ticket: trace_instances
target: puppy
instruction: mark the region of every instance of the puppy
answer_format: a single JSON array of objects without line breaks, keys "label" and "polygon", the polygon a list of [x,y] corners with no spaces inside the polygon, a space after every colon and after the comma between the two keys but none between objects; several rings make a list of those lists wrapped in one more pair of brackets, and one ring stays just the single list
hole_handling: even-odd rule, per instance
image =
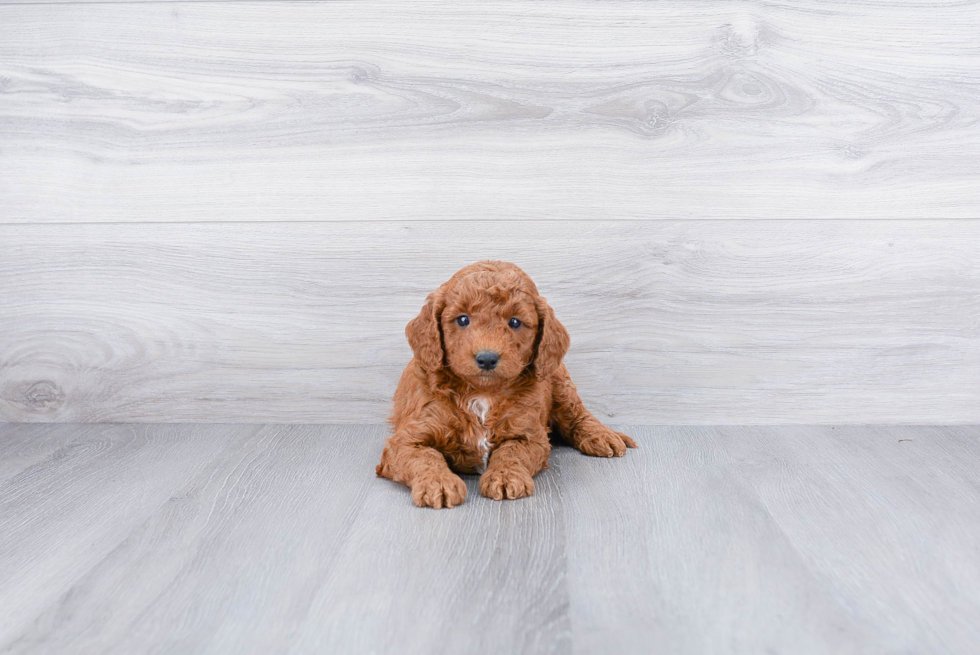
[{"label": "puppy", "polygon": [[409,486],[416,506],[452,507],[465,501],[468,488],[456,473],[481,473],[479,488],[483,495],[496,500],[529,497],[534,491],[533,476],[546,467],[550,451],[549,432],[555,432],[584,454],[601,457],[623,456],[627,448],[638,446],[630,437],[604,426],[585,408],[562,360],[571,342],[568,334],[527,274],[514,264],[496,261],[483,261],[463,268],[428,297],[418,316],[406,326],[406,336],[415,354],[400,378],[390,422],[394,430],[384,448],[376,474]]}]

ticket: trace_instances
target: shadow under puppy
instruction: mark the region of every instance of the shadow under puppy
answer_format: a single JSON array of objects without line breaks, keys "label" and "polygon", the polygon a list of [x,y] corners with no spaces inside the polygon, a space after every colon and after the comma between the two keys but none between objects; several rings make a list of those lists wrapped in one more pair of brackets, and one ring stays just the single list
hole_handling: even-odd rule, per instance
[{"label": "shadow under puppy", "polygon": [[468,488],[456,473],[482,473],[479,488],[483,495],[496,500],[526,497],[534,492],[533,476],[546,467],[550,450],[549,431],[555,432],[584,454],[602,457],[622,456],[628,447],[638,446],[630,437],[604,426],[585,408],[562,360],[570,344],[569,335],[528,275],[515,264],[486,260],[463,268],[428,297],[419,315],[406,326],[406,335],[415,355],[398,382],[391,419],[393,429],[376,470],[378,475],[409,486],[416,506],[452,507],[465,501]]}]

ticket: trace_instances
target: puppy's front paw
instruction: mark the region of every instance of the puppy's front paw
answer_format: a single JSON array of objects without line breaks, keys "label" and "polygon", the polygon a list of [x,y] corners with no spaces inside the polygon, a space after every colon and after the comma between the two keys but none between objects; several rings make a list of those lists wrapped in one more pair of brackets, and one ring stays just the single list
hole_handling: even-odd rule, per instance
[{"label": "puppy's front paw", "polygon": [[534,491],[534,483],[532,477],[523,470],[491,467],[480,477],[480,492],[486,497],[497,500],[508,499],[515,499],[532,495]]},{"label": "puppy's front paw", "polygon": [[443,474],[423,476],[412,482],[411,489],[412,497],[415,504],[420,507],[451,508],[465,501],[467,489],[462,479],[458,476],[447,472]]},{"label": "puppy's front paw", "polygon": [[624,455],[627,448],[635,448],[639,446],[629,436],[612,430],[605,426],[601,426],[579,440],[577,448],[584,454],[599,457],[620,457]]}]

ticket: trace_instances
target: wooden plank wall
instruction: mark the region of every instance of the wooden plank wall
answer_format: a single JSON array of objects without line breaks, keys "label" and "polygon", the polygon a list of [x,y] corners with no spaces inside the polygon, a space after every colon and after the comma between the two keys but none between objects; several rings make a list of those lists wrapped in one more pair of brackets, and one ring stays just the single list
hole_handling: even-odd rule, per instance
[{"label": "wooden plank wall", "polygon": [[0,2],[0,421],[380,422],[409,353],[401,331],[428,291],[465,263],[488,257],[513,260],[532,273],[574,336],[568,363],[588,403],[612,422],[633,423],[980,423],[980,222],[980,4],[880,2],[544,2]]}]

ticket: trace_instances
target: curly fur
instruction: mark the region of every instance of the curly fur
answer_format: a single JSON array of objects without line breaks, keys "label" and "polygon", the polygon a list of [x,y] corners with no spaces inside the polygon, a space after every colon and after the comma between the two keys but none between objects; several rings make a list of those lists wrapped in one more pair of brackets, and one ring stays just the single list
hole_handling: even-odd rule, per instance
[{"label": "curly fur", "polygon": [[[452,507],[466,500],[466,486],[457,473],[481,473],[479,489],[484,496],[498,500],[530,496],[534,490],[533,476],[546,467],[550,450],[549,433],[555,433],[585,454],[603,457],[622,456],[628,447],[637,447],[632,439],[601,424],[584,406],[562,360],[571,342],[567,332],[528,275],[514,264],[485,260],[463,268],[428,297],[418,316],[407,324],[406,335],[414,353],[399,382],[390,421],[393,431],[384,448],[376,474],[409,486],[416,506]],[[499,353],[499,361],[494,371],[481,371],[473,358],[482,349]],[[471,323],[463,328],[456,319],[465,314]],[[522,322],[518,328],[508,325],[513,317]]]}]

